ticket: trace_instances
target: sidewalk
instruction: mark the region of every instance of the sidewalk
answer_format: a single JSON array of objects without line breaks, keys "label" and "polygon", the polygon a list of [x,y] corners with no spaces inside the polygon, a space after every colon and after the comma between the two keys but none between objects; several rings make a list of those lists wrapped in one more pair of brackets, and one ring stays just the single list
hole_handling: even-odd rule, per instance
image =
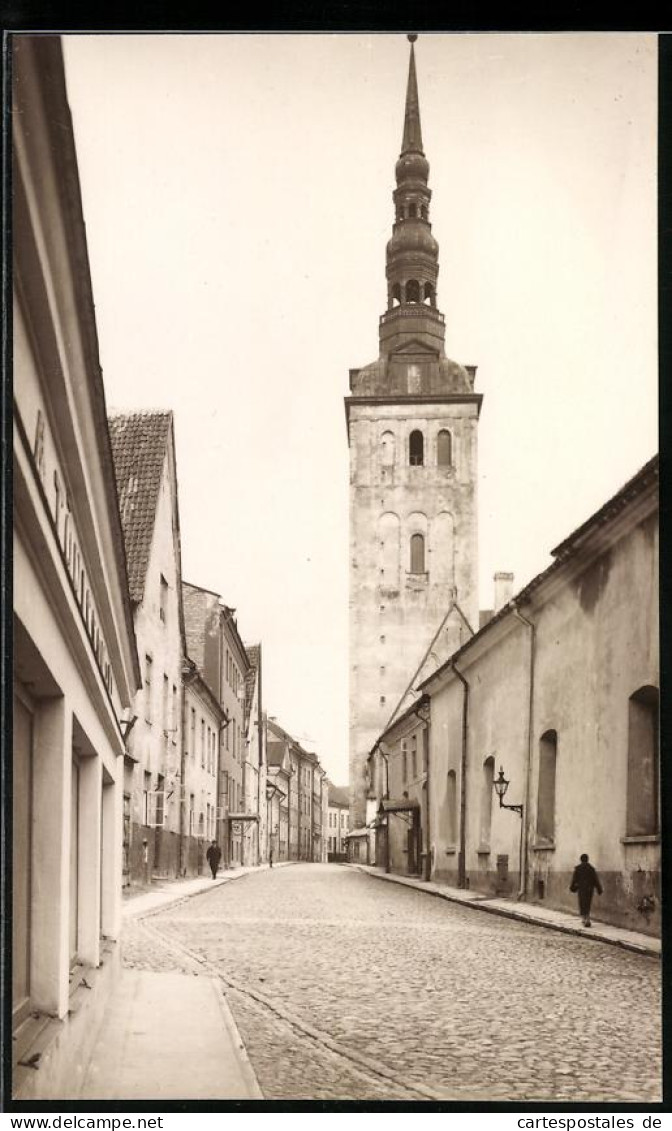
[{"label": "sidewalk", "polygon": [[[78,1098],[104,1100],[114,1099],[183,1100],[199,1099],[244,1100],[264,1099],[218,979],[209,976],[124,969],[109,1001]],[[126,897],[123,909],[124,924],[250,874],[265,870],[268,865],[225,870],[215,880],[204,876],[193,879],[156,882],[150,890]]]},{"label": "sidewalk", "polygon": [[[243,866],[220,871],[215,881],[210,875],[180,880],[156,880],[150,890],[144,890],[137,894],[131,894],[124,897],[122,916],[124,920],[157,911],[170,904],[215,888],[249,874],[255,874],[268,869],[270,865],[262,864],[257,866]],[[280,861],[274,867],[286,867],[294,861]]]},{"label": "sidewalk", "polygon": [[399,884],[488,913],[510,918],[547,928],[620,947],[638,953],[659,957],[661,953],[661,943],[660,939],[634,931],[599,922],[593,919],[591,928],[583,928],[577,916],[538,905],[489,896],[477,891],[466,890],[386,872],[374,866],[355,864],[355,868],[380,880]]}]

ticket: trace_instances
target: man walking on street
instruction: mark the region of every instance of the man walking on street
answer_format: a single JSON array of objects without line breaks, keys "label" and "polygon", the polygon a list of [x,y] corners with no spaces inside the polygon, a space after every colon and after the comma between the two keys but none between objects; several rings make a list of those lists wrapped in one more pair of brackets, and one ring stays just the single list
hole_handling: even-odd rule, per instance
[{"label": "man walking on street", "polygon": [[581,916],[584,927],[591,927],[590,911],[593,894],[595,890],[601,895],[603,890],[597,873],[589,861],[588,855],[584,853],[580,858],[580,863],[575,867],[570,887],[570,891],[578,893],[579,912]]},{"label": "man walking on street", "polygon": [[206,857],[210,866],[213,880],[216,879],[218,867],[221,857],[221,850],[214,839],[206,852]]}]

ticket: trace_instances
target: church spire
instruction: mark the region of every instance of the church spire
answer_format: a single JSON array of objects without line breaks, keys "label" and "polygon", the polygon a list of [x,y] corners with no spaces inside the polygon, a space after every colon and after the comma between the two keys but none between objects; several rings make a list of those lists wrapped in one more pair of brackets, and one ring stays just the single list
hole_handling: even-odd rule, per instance
[{"label": "church spire", "polygon": [[[388,298],[387,311],[380,324],[381,352],[386,353],[398,344],[399,333],[430,339],[433,348],[442,350],[445,323],[436,306],[436,290],[438,274],[438,245],[431,232],[429,210],[432,193],[428,186],[429,164],[423,150],[414,45],[417,36],[408,36],[411,43],[401,152],[395,167],[396,187],[394,191],[395,217],[392,236],[386,248],[386,269]],[[401,320],[394,315],[398,307],[403,308]]]},{"label": "church spire", "polygon": [[408,35],[411,44],[403,135],[401,154],[412,152],[423,153],[421,127],[414,50],[413,44],[417,40],[417,35]]}]

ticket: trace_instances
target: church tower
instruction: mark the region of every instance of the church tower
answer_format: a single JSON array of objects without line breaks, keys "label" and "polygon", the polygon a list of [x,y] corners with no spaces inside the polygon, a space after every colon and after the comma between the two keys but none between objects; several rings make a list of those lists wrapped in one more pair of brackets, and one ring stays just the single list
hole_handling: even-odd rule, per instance
[{"label": "church tower", "polygon": [[387,309],[379,319],[379,358],[363,368],[350,370],[350,396],[345,399],[350,461],[350,828],[361,827],[366,822],[366,763],[371,747],[404,702],[420,666],[436,651],[435,664],[442,661],[478,628],[476,478],[477,466],[477,426],[482,397],[474,392],[475,367],[464,367],[446,357],[444,346],[445,320],[437,305],[438,247],[430,225],[429,163],[423,151],[413,37],[411,47],[401,153],[395,169],[393,232],[386,249]]}]

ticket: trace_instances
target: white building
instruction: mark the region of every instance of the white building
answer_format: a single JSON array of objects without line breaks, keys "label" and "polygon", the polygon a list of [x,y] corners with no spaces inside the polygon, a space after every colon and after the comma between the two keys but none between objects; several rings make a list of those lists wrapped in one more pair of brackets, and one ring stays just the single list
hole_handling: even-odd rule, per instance
[{"label": "white building", "polygon": [[173,415],[171,411],[137,411],[112,415],[109,422],[139,657],[143,686],[134,703],[135,720],[127,743],[124,807],[125,882],[150,883],[153,876],[177,876],[179,871],[181,803],[182,696],[181,692],[184,630],[182,606],[180,538]]},{"label": "white building", "polygon": [[71,1096],[118,967],[117,947],[121,913],[124,735],[139,674],[108,431],[73,133],[66,93],[60,40],[54,36],[13,38],[14,347],[13,842],[13,1094],[17,1099]]}]

